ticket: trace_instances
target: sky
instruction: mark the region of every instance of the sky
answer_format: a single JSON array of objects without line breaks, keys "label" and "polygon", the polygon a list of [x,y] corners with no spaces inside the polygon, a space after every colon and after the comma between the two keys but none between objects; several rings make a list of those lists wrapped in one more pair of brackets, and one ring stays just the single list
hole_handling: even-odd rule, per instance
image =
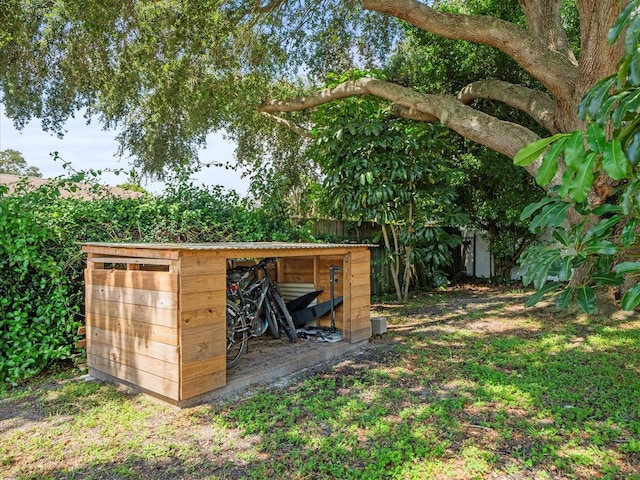
[{"label": "sky", "polygon": [[[57,151],[59,156],[76,170],[97,169],[130,169],[128,158],[118,158],[117,153],[118,145],[115,139],[117,132],[110,131],[104,132],[97,121],[93,121],[90,125],[86,125],[86,120],[80,115],[68,121],[65,127],[67,132],[62,140],[55,135],[42,131],[39,119],[33,119],[21,132],[15,129],[12,122],[0,112],[0,150],[13,149],[21,152],[28,165],[37,167],[45,178],[55,177],[66,173],[60,160],[54,161],[51,153]],[[240,178],[242,173],[220,167],[209,167],[204,169],[193,177],[194,183],[208,186],[221,185],[228,190],[234,190],[244,197],[249,189],[249,180]],[[230,141],[224,139],[221,134],[210,134],[207,138],[207,148],[200,151],[200,160],[204,163],[213,162],[234,164],[234,154],[235,145]],[[105,173],[102,177],[102,183],[113,186],[127,181],[127,176]],[[151,192],[160,193],[163,189],[162,182],[152,182],[142,179],[142,186]]]}]

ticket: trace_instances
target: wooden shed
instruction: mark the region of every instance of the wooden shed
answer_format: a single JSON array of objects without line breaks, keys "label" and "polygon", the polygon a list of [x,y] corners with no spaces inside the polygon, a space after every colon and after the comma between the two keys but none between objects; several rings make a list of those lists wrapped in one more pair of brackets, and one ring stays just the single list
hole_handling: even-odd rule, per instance
[{"label": "wooden shed", "polygon": [[153,244],[117,243],[87,243],[82,246],[87,256],[87,267],[85,271],[87,363],[91,375],[101,379],[120,381],[176,405],[191,404],[193,399],[226,385],[226,270],[236,261],[258,260],[268,257],[277,257],[277,282],[291,286],[302,284],[323,292],[317,301],[330,299],[330,267],[340,275],[334,283],[334,295],[343,297],[343,304],[336,309],[335,322],[345,342],[356,343],[367,340],[371,335],[370,312],[370,253],[367,245],[266,243]]}]

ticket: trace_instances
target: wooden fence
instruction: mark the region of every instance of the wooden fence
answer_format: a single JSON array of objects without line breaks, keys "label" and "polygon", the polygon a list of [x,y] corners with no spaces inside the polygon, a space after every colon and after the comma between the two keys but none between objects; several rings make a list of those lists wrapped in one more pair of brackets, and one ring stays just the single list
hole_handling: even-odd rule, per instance
[{"label": "wooden fence", "polygon": [[[377,296],[394,291],[393,283],[389,267],[384,263],[385,249],[381,239],[376,242],[375,240],[380,237],[380,226],[374,222],[359,223],[325,219],[310,219],[302,217],[293,217],[294,221],[299,224],[309,223],[313,235],[317,238],[333,242],[362,243],[372,243],[371,254],[371,294]],[[465,270],[463,251],[461,246],[453,252],[454,262],[447,273],[449,280],[458,281],[464,276]],[[446,229],[450,233],[460,233],[454,229]]]}]

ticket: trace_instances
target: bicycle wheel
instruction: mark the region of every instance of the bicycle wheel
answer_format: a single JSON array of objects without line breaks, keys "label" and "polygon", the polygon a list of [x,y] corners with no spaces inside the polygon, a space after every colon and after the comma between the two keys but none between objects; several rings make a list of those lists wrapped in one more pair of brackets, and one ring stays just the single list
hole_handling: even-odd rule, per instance
[{"label": "bicycle wheel", "polygon": [[269,296],[275,305],[277,311],[276,315],[280,324],[280,326],[285,332],[291,343],[297,343],[297,332],[291,316],[287,309],[284,301],[281,295],[276,292],[270,292]]},{"label": "bicycle wheel", "polygon": [[245,317],[240,309],[235,303],[228,300],[226,310],[226,320],[227,324],[226,329],[226,347],[227,369],[232,367],[237,364],[246,349],[248,338],[248,329]]},{"label": "bicycle wheel", "polygon": [[280,337],[279,327],[275,307],[272,302],[268,295],[264,300],[264,306],[263,310],[268,324],[268,328],[271,335],[274,339],[279,339]]}]

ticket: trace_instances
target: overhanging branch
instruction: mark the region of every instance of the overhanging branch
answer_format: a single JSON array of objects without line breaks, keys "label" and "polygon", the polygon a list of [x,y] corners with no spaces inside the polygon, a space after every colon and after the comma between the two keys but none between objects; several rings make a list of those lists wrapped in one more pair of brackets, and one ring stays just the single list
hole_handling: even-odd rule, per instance
[{"label": "overhanging branch", "polygon": [[514,24],[494,17],[447,13],[438,11],[417,0],[363,0],[363,8],[388,14],[403,20],[421,29],[450,39],[470,41],[491,46],[501,50],[519,64],[522,68],[540,81],[556,99],[574,90],[578,75],[578,68],[566,56],[547,47],[537,36]]},{"label": "overhanging branch", "polygon": [[531,116],[535,121],[552,134],[558,133],[553,124],[553,117],[556,109],[555,103],[549,96],[542,92],[519,85],[515,85],[507,82],[496,80],[486,80],[472,83],[460,91],[458,98],[461,102],[467,105],[477,98],[498,101],[517,109]]},{"label": "overhanging branch", "polygon": [[[267,101],[257,109],[262,112],[269,113],[303,111],[339,99],[360,95],[373,95],[392,102],[397,112],[406,112],[407,117],[430,121],[436,120],[472,141],[486,146],[511,158],[522,148],[539,138],[534,132],[520,125],[498,119],[464,104],[453,96],[424,94],[396,84],[372,78],[361,78],[357,80],[346,82],[330,89],[321,90],[316,94],[286,101]],[[407,115],[412,111],[413,117]]]},{"label": "overhanging branch", "polygon": [[286,119],[272,114],[265,111],[259,112],[264,116],[277,123],[287,128],[300,136],[305,137],[311,138],[311,134],[309,130],[302,127]]}]

